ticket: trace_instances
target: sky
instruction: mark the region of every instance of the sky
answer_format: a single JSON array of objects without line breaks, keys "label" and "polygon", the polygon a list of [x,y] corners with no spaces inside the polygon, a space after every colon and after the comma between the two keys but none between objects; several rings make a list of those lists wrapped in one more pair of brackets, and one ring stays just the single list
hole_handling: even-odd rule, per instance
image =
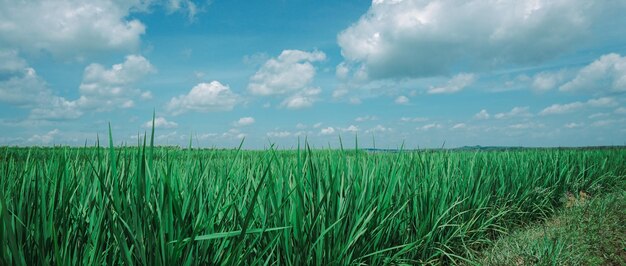
[{"label": "sky", "polygon": [[550,0],[345,0],[341,1],[271,0],[216,0],[212,1],[168,0],[18,1],[0,0],[0,145],[12,146],[93,145],[98,137],[106,139],[110,122],[115,145],[136,145],[151,128],[154,111],[157,145],[232,148],[244,141],[244,149],[263,149],[273,144],[280,148],[293,148],[306,139],[313,147],[340,147],[353,147],[357,139],[360,147],[395,148],[421,148],[475,146],[521,146],[534,147],[626,145],[626,15],[626,1]]}]

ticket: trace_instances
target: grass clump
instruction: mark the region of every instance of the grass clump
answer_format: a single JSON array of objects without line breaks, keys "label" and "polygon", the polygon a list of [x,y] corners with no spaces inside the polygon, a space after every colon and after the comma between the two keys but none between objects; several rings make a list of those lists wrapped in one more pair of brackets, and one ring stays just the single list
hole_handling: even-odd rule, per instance
[{"label": "grass clump", "polygon": [[566,207],[543,223],[518,230],[511,234],[498,240],[495,245],[484,253],[479,261],[481,265],[626,265],[626,201],[626,191],[622,190],[590,199],[582,193],[577,197],[570,194],[566,196],[568,202]]}]

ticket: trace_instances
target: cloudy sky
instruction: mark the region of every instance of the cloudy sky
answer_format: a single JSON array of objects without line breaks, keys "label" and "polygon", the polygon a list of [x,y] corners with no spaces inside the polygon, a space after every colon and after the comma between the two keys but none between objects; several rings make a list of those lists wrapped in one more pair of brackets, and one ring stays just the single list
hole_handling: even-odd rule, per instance
[{"label": "cloudy sky", "polygon": [[115,142],[133,144],[151,125],[152,113],[155,109],[157,144],[188,145],[190,138],[196,147],[234,147],[245,137],[244,147],[254,149],[274,143],[288,149],[305,137],[317,147],[338,147],[340,135],[348,147],[357,135],[361,146],[392,148],[405,144],[408,148],[475,145],[554,146],[626,145],[626,27],[626,1],[550,0],[405,0],[343,1],[267,0],[73,1],[20,1],[0,0],[0,145],[93,145],[97,135],[106,136],[108,122],[112,125]]}]

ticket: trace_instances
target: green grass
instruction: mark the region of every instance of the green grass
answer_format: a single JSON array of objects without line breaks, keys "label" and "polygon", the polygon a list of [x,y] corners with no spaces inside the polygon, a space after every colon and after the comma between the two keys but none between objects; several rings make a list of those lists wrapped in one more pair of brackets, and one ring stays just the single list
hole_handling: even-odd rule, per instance
[{"label": "green grass", "polygon": [[576,197],[572,195],[568,195],[566,207],[543,223],[518,230],[511,234],[498,240],[493,247],[484,252],[479,262],[483,265],[626,265],[626,190],[599,196],[590,200],[583,195]]},{"label": "green grass", "polygon": [[304,145],[296,150],[269,150],[261,151],[154,148],[144,140],[137,147],[31,148],[1,148],[0,156],[0,244],[0,265],[98,265],[102,264],[175,265],[237,264],[314,265],[453,264],[479,260],[479,252],[492,245],[494,239],[511,228],[517,228],[546,218],[565,203],[561,199],[566,193],[583,191],[593,195],[607,193],[623,186],[626,179],[626,149],[583,150],[545,149],[493,152],[414,151],[395,153],[369,153],[358,150],[318,150]]}]

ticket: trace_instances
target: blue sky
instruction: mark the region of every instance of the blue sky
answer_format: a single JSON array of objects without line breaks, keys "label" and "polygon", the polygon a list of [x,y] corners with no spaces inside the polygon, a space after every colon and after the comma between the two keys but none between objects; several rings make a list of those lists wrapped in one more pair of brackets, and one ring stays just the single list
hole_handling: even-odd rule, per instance
[{"label": "blue sky", "polygon": [[184,0],[162,1],[0,1],[0,145],[81,145],[94,143],[97,135],[104,136],[110,121],[116,143],[134,143],[149,127],[152,111],[156,110],[157,144],[187,145],[191,136],[194,147],[236,147],[245,136],[245,148],[256,149],[274,143],[283,148],[294,147],[305,136],[315,147],[338,146],[340,135],[348,147],[358,135],[360,146],[395,148],[404,143],[408,148],[475,145],[554,146],[626,145],[626,32],[625,1],[541,0],[501,1],[404,0],[344,1],[198,1]]}]

